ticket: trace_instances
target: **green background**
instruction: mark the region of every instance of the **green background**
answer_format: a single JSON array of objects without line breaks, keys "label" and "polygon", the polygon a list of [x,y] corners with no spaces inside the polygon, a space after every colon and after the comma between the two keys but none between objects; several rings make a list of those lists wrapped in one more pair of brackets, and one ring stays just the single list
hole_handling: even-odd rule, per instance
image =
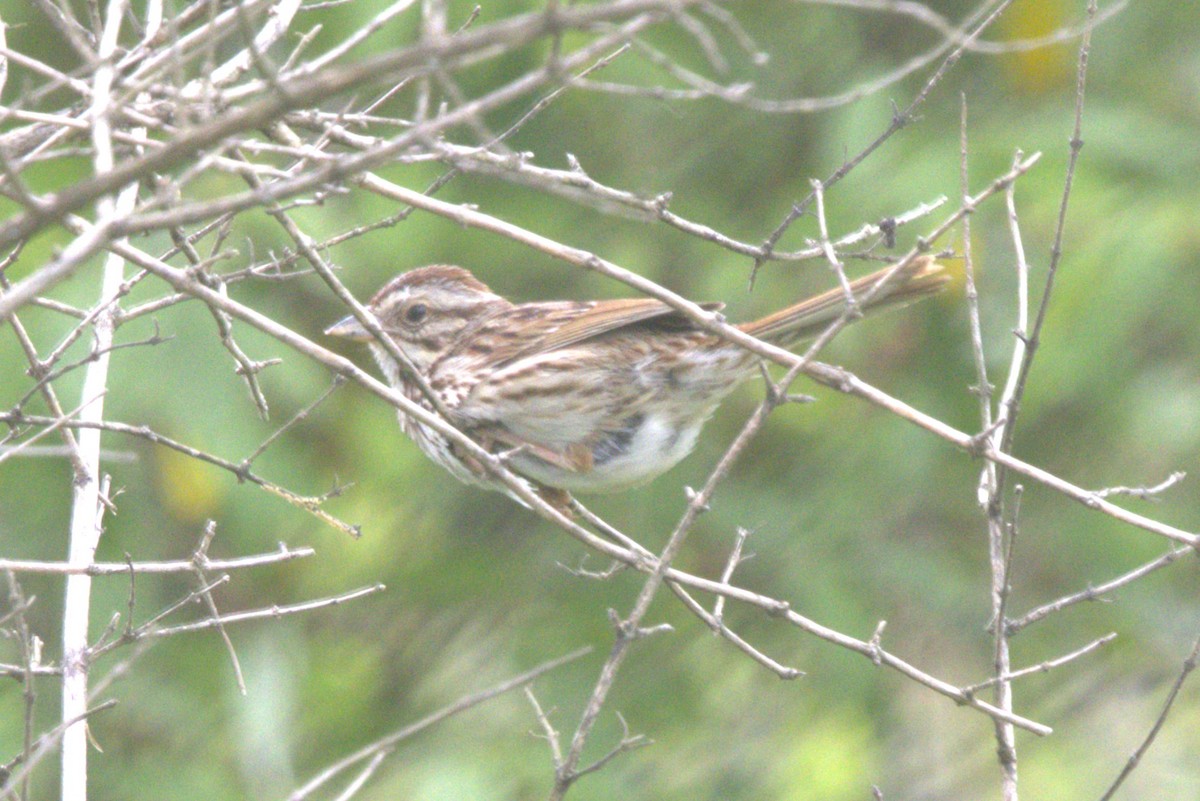
[{"label": "green background", "polygon": [[[134,459],[109,463],[119,512],[108,516],[100,560],[186,558],[209,518],[218,522],[217,557],[310,544],[314,558],[237,574],[216,596],[222,611],[306,600],[381,581],[388,591],[337,608],[230,628],[250,694],[239,696],[226,651],[212,631],[156,643],[105,694],[121,704],[93,720],[92,785],[94,798],[279,798],[331,761],[449,702],[587,643],[593,654],[536,682],[537,697],[565,738],[573,731],[612,638],[606,610],[628,613],[642,580],[630,572],[601,583],[567,573],[586,557],[577,542],[500,495],[457,484],[400,435],[391,407],[350,385],[294,428],[255,463],[259,473],[301,494],[352,484],[327,509],[364,529],[356,542],[231,475],[140,441],[106,434],[104,446]],[[1191,3],[1135,2],[1094,33],[1079,166],[1067,221],[1064,259],[1014,442],[1016,455],[1085,488],[1158,483],[1174,470],[1200,469],[1200,270],[1200,17]],[[973,498],[981,464],[928,433],[861,401],[798,381],[818,402],[779,409],[722,486],[678,562],[687,570],[718,576],[739,525],[752,531],[736,581],[862,640],[887,619],[884,646],[932,674],[963,686],[986,678],[992,668],[986,526]],[[676,629],[635,644],[589,744],[584,762],[604,755],[622,733],[615,713],[655,742],[579,782],[571,799],[867,799],[875,783],[888,799],[998,798],[1000,792],[991,721],[860,657],[733,603],[726,620],[757,647],[808,675],[787,684],[709,632],[664,591],[646,620]],[[543,165],[565,169],[569,152],[601,183],[651,196],[673,191],[672,211],[753,244],[762,240],[810,186],[875,139],[930,75],[931,67],[852,105],[816,115],[766,115],[712,100],[689,102],[571,91],[530,122],[510,143]],[[1200,628],[1196,559],[1189,557],[1097,603],[1077,605],[1014,638],[1013,666],[1037,665],[1115,630],[1116,642],[1074,664],[1016,684],[1016,711],[1055,727],[1052,738],[1017,735],[1022,790],[1029,798],[1094,799],[1104,791],[1151,725]],[[834,236],[942,196],[959,197],[959,93],[968,99],[972,191],[1008,169],[1016,150],[1044,155],[1016,193],[1035,289],[1045,278],[1072,132],[1077,40],[1029,52],[967,56],[932,93],[917,119],[827,194],[827,218]],[[251,358],[284,358],[262,376],[274,417],[259,420],[205,309],[187,302],[155,316],[169,343],[117,353],[105,412],[237,461],[330,384],[328,372],[242,324],[235,331]],[[753,319],[833,281],[821,262],[768,264],[748,293],[749,260],[676,231],[485,177],[459,177],[439,194],[603,257],[698,300],[725,300],[731,320]],[[785,2],[729,6],[771,60],[758,68],[722,34],[732,82],[754,81],[758,97],[834,94],[887,73],[934,43],[934,34],[901,17]],[[359,798],[544,798],[553,770],[529,704],[515,692],[400,744]],[[966,432],[979,429],[965,299],[960,281],[937,299],[854,326],[824,353],[867,381]],[[500,293],[518,300],[628,296],[630,289],[500,238],[420,213],[332,250],[344,281],[364,299],[396,272],[433,261],[464,264]],[[1164,552],[1168,544],[1025,481],[1012,571],[1013,614],[1111,578]],[[685,508],[684,486],[699,486],[763,393],[753,381],[722,406],[688,461],[643,489],[584,500],[607,520],[655,550]],[[59,560],[65,555],[71,472],[62,459],[13,459],[0,466],[0,556]],[[999,197],[971,220],[991,378],[1002,385],[1012,344],[1015,298],[1012,246]],[[1185,798],[1200,795],[1200,684],[1186,685],[1160,737],[1123,791],[1125,798]],[[287,283],[239,283],[232,295],[313,338],[344,312],[314,276]],[[355,189],[292,214],[318,240],[395,212],[395,205]],[[987,39],[1036,36],[1083,19],[1082,2],[1018,0]],[[70,68],[69,54],[24,0],[0,0],[12,47]],[[245,213],[234,228],[235,270],[290,244],[264,213]],[[1199,485],[1191,477],[1156,503],[1118,502],[1189,531],[1198,528]],[[56,658],[62,581],[26,575],[23,588],[38,598],[29,620]],[[306,14],[302,24],[324,23],[316,48],[338,42],[382,7],[375,0]],[[540,64],[541,45],[466,72],[461,87],[472,96]],[[9,408],[31,385],[15,337],[0,329],[0,408]],[[138,622],[187,592],[188,579],[144,577],[136,585]],[[21,689],[0,683],[0,762],[20,750]],[[93,632],[126,607],[128,580],[96,581]],[[712,73],[689,38],[665,26],[647,37],[689,67]],[[651,85],[670,80],[630,53],[597,78]],[[71,327],[43,310],[21,314],[43,354]],[[33,170],[30,185],[46,192],[88,172],[85,160]],[[100,273],[94,264],[53,294],[83,307],[94,301]],[[37,239],[10,275],[23,277],[67,239],[57,231]],[[423,189],[441,167],[386,166],[389,179]],[[39,680],[38,730],[55,724],[58,684]],[[411,13],[354,56],[411,40]],[[191,186],[195,198],[242,191],[236,179],[219,174]],[[952,204],[902,231],[897,253],[949,213]],[[811,216],[794,225],[781,246],[794,249],[818,231]],[[52,759],[37,772],[37,798],[57,796]],[[57,383],[66,407],[77,404],[81,371]],[[486,24],[530,3],[489,4],[475,25]],[[526,100],[488,117],[501,130],[528,108]],[[153,333],[145,318],[118,331],[118,342]],[[935,9],[958,19],[972,4],[942,1]],[[451,3],[450,26],[464,20],[471,4]],[[3,99],[10,103],[22,82],[15,68]],[[169,245],[154,237],[136,244],[152,253]],[[147,281],[131,303],[163,292]],[[366,366],[367,353],[333,344]],[[961,249],[959,233],[937,244]],[[129,653],[103,660],[100,675]]]}]

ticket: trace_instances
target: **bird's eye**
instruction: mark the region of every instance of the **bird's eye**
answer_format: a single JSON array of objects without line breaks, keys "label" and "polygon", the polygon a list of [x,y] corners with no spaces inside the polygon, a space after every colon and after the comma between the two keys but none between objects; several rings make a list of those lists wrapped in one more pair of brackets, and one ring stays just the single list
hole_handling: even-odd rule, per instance
[{"label": "bird's eye", "polygon": [[406,309],[404,313],[404,319],[406,323],[413,325],[419,324],[427,317],[428,309],[426,305],[421,303],[416,303]]}]

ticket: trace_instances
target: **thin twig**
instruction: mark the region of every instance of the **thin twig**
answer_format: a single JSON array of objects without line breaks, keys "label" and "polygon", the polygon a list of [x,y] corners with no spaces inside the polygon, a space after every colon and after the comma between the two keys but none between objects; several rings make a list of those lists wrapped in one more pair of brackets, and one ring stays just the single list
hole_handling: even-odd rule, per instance
[{"label": "thin twig", "polygon": [[[356,538],[362,534],[359,527],[345,522],[325,511],[322,506],[327,499],[341,492],[339,487],[323,496],[304,496],[272,482],[246,469],[241,465],[177,441],[156,432],[144,425],[138,426],[111,421],[86,421],[69,419],[59,423],[64,427],[76,429],[117,432],[141,438],[230,472],[241,481],[249,481],[292,505],[305,511],[334,528]],[[50,425],[60,421],[50,418],[18,412],[0,412],[0,422],[12,425],[28,424],[33,425]]]},{"label": "thin twig", "polygon": [[1180,690],[1190,674],[1200,661],[1200,637],[1193,646],[1189,655],[1184,661],[1181,671],[1168,694],[1160,713],[1143,741],[1130,757],[1112,784],[1101,797],[1099,801],[1109,801],[1127,778],[1138,766],[1165,723]]},{"label": "thin twig", "polygon": [[530,670],[486,690],[465,696],[413,723],[405,726],[346,756],[327,767],[291,793],[287,801],[300,801],[307,798],[339,774],[356,764],[391,750],[400,742],[452,716],[519,687],[524,687],[546,673],[589,654],[592,650],[590,646],[578,649],[561,657],[545,662]]},{"label": "thin twig", "polygon": [[[148,561],[121,563],[109,563],[95,562],[83,566],[73,565],[67,562],[26,560],[0,559],[0,569],[20,573],[65,574],[82,573],[93,576],[125,575],[131,572],[158,574],[183,573],[190,571],[194,566],[193,560]],[[292,548],[281,542],[278,551],[257,555],[224,559],[204,559],[203,564],[205,570],[224,572],[231,570],[275,564],[313,555],[316,551],[310,547]]]},{"label": "thin twig", "polygon": [[[961,26],[961,31],[971,31],[962,36],[960,43],[943,61],[904,110],[895,109],[889,126],[875,139],[821,182],[822,189],[827,190],[846,176],[897,132],[912,122],[918,109],[922,106],[932,91],[972,44],[998,17],[1011,4],[1012,0],[1002,0],[977,25],[974,15]],[[795,204],[776,228],[766,237],[763,247],[768,254],[774,251],[775,247],[794,222],[804,216],[815,197],[815,193],[810,193],[806,198]],[[751,274],[751,281],[763,263],[763,259],[756,259]],[[987,8],[985,3],[980,10]]]},{"label": "thin twig", "polygon": [[[20,759],[22,763],[29,763],[32,759],[34,747],[34,710],[36,699],[35,671],[40,665],[40,642],[32,633],[25,613],[33,602],[26,597],[15,575],[10,571],[5,571],[9,587],[8,597],[12,611],[10,615],[5,615],[4,622],[11,616],[15,621],[14,632],[18,641],[22,672],[21,676],[23,703],[23,735]],[[22,799],[30,798],[30,774],[26,773],[20,785]],[[10,785],[6,776],[0,785]]]},{"label": "thin twig", "polygon": [[[1069,146],[1069,156],[1053,243],[1043,292],[1034,321],[1025,338],[1024,345],[1027,351],[1013,380],[1013,387],[1004,411],[1009,422],[1007,439],[1002,443],[1007,449],[1024,394],[1034,357],[1039,346],[1041,334],[1048,312],[1055,282],[1062,256],[1067,214],[1078,158],[1083,146],[1082,123],[1088,61],[1091,45],[1091,26],[1084,31],[1079,50],[1075,100],[1074,127]],[[1087,15],[1089,22],[1095,19],[1097,11],[1097,0],[1088,0]]]},{"label": "thin twig", "polygon": [[[745,542],[749,535],[749,530],[742,527],[737,528],[734,544],[720,578],[721,583],[729,583],[736,568],[742,560],[742,550]],[[712,617],[718,622],[722,621],[725,599],[723,596],[717,598],[713,608]]]},{"label": "thin twig", "polygon": [[[207,583],[206,568],[208,550],[216,533],[216,522],[211,520],[206,523],[199,545],[192,556],[193,568],[197,581],[197,587],[203,588]],[[224,624],[218,624],[218,631],[230,659],[237,685],[241,695],[246,697],[247,689],[239,658]],[[213,620],[221,620],[221,614],[210,589],[202,589],[200,594]]]},{"label": "thin twig", "polygon": [[1103,636],[1065,655],[1025,668],[1009,672],[999,676],[993,676],[976,684],[964,688],[964,692],[975,693],[1003,682],[1009,682],[1032,675],[1047,672],[1091,653],[1114,640],[1118,635],[1114,632]]},{"label": "thin twig", "polygon": [[1181,546],[1110,581],[1094,586],[1089,586],[1083,591],[1062,597],[1032,610],[1021,617],[1005,623],[1011,634],[1016,633],[1027,626],[1063,609],[1081,602],[1101,600],[1108,594],[1168,565],[1189,554],[1195,554],[1195,549],[1190,546]]},{"label": "thin twig", "polygon": [[78,715],[63,721],[53,729],[39,736],[29,757],[21,762],[7,777],[6,787],[11,786],[23,785],[26,778],[44,757],[52,753],[61,740],[65,731],[80,724],[85,724],[91,716],[117,706],[117,700],[108,700],[88,708]]},{"label": "thin twig", "polygon": [[1117,486],[1095,491],[1099,497],[1105,498],[1115,495],[1122,495],[1148,501],[1157,501],[1160,495],[1186,478],[1186,471],[1175,471],[1164,480],[1156,485],[1135,487]]},{"label": "thin twig", "polygon": [[[342,604],[385,589],[385,585],[379,583],[336,595],[292,604],[274,605],[270,607],[227,614],[190,623],[154,629],[145,632],[143,636],[159,638],[174,636],[181,633],[199,631],[215,628],[230,624],[265,618],[277,618]],[[208,592],[211,586],[201,589]]]}]

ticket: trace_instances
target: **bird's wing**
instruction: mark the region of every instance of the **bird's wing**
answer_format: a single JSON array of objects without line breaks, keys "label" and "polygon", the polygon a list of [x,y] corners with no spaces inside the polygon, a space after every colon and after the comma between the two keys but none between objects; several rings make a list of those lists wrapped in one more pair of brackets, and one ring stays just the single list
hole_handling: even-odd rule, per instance
[{"label": "bird's wing", "polygon": [[[650,320],[673,330],[683,330],[693,327],[692,323],[669,306],[658,300],[650,298],[633,298],[565,304],[531,304],[517,307],[504,315],[515,322],[527,316],[528,322],[520,327],[522,334],[514,351],[503,363],[510,364],[520,359],[569,347],[610,332]],[[702,305],[706,310],[715,310],[724,307],[719,302]]]},{"label": "bird's wing", "polygon": [[[479,320],[463,332],[457,344],[430,367],[431,374],[453,370],[460,373],[465,370],[487,372],[510,365],[517,361],[569,347],[626,327],[651,321],[658,330],[680,331],[695,328],[692,322],[662,302],[651,298],[636,298],[582,302],[558,302],[532,303],[506,308]],[[720,310],[724,303],[701,303],[705,310]]]}]

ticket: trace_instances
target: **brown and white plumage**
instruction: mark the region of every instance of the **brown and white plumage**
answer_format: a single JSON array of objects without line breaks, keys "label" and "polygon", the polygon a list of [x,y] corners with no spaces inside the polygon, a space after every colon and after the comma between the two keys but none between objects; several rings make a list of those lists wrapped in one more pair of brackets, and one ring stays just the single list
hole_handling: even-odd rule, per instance
[{"label": "brown and white plumage", "polygon": [[[452,422],[491,450],[516,449],[510,462],[517,471],[547,487],[571,491],[608,491],[642,483],[671,467],[691,452],[701,427],[721,400],[751,372],[757,357],[698,326],[657,299],[514,304],[497,295],[462,268],[438,265],[405,272],[381,289],[367,305],[453,416]],[[752,335],[785,347],[816,335],[845,310],[845,294],[837,288],[739,328]],[[881,293],[865,305],[864,312],[938,292],[947,279],[933,259],[918,259],[896,277],[889,293]],[[429,454],[465,482],[490,484],[482,470],[457,455],[443,437],[400,414],[401,426]],[[430,404],[390,356],[350,317],[330,328],[327,333],[367,341],[389,381],[418,403]],[[859,296],[879,281],[886,269],[852,282],[851,290]]]}]

